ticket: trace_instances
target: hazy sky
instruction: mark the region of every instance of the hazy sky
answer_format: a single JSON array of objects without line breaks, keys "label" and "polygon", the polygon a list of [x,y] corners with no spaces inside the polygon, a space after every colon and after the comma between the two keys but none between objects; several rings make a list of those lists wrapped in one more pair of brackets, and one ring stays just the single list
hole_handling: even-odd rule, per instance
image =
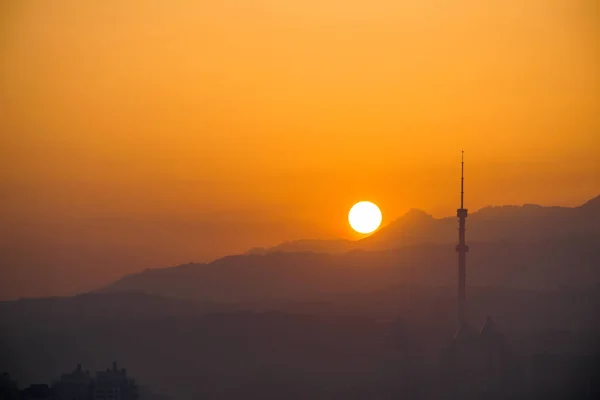
[{"label": "hazy sky", "polygon": [[[90,288],[128,272],[151,266],[206,259],[288,239],[318,237],[353,237],[345,217],[352,203],[369,199],[381,205],[385,224],[415,206],[441,217],[453,214],[458,202],[460,150],[465,149],[467,160],[467,205],[472,211],[486,205],[534,203],[576,205],[600,193],[600,9],[596,0],[451,1],[351,0],[221,0],[217,1],[149,0],[4,0],[0,6],[0,214],[3,219],[0,281],[6,282],[12,294],[50,294]],[[47,278],[44,282],[30,282],[38,273]],[[66,283],[55,277],[73,276]]]}]

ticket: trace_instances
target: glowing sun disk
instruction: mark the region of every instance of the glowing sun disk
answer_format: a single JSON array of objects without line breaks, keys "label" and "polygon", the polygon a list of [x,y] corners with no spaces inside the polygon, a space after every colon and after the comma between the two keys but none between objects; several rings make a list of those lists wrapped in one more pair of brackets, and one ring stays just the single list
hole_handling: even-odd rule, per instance
[{"label": "glowing sun disk", "polygon": [[382,219],[382,215],[380,209],[374,203],[367,201],[362,201],[355,204],[351,209],[348,216],[349,223],[354,230],[360,233],[366,234],[375,231],[380,226]]}]

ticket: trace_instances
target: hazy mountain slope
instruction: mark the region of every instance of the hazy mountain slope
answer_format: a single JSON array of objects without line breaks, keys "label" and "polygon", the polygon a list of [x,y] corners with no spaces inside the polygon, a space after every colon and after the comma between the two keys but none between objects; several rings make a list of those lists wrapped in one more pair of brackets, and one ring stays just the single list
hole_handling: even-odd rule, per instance
[{"label": "hazy mountain slope", "polygon": [[308,239],[304,240],[288,241],[271,248],[255,248],[248,251],[248,254],[264,254],[278,252],[316,252],[335,253],[346,252],[356,248],[357,242],[343,239],[324,240],[314,239]]},{"label": "hazy mountain slope", "polygon": [[456,218],[449,218],[437,219],[423,211],[415,209],[413,209],[395,221],[379,230],[372,235],[358,241],[355,246],[364,249],[387,249],[420,243],[453,243],[456,239],[456,233],[457,225]]},{"label": "hazy mountain slope", "polygon": [[[411,245],[401,249],[381,251],[354,251],[342,254],[308,253],[272,253],[265,255],[243,255],[226,257],[209,264],[189,264],[171,268],[155,269],[127,276],[102,290],[110,292],[140,292],[207,301],[261,301],[273,299],[318,299],[322,294],[377,290],[399,284],[432,285],[454,285],[456,281],[456,254],[452,245]],[[555,288],[561,285],[589,285],[600,281],[600,248],[596,245],[600,236],[584,236],[576,238],[561,238],[524,242],[471,243],[471,250],[468,256],[468,284],[491,286],[497,285],[521,288]]]}]

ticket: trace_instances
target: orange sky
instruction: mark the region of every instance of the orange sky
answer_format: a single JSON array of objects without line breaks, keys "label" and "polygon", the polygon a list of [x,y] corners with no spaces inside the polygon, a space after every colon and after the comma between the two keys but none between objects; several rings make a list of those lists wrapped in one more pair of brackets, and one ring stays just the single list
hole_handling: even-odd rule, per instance
[{"label": "orange sky", "polygon": [[[122,270],[105,260],[88,262],[98,269],[115,269],[110,277],[139,267],[207,258],[300,237],[353,237],[345,217],[352,203],[366,198],[381,205],[385,224],[415,206],[439,216],[452,215],[457,206],[460,150],[465,149],[467,160],[467,205],[472,211],[489,204],[526,203],[576,205],[600,193],[600,9],[595,0],[454,1],[260,0],[187,1],[129,0],[6,0],[0,6],[0,190],[5,243],[1,253],[17,259],[15,248],[70,243],[88,236],[88,247],[116,237],[111,233],[97,238],[93,220],[104,219],[159,224],[145,231],[149,241],[163,241],[173,250],[160,257],[128,258]],[[126,254],[142,252],[147,241],[115,227]],[[192,224],[195,234],[190,236],[187,228],[170,238],[172,224]]]}]

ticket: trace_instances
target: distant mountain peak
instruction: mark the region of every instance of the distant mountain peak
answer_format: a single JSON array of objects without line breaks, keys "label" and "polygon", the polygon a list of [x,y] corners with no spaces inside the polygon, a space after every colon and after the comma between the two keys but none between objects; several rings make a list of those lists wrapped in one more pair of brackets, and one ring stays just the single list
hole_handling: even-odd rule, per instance
[{"label": "distant mountain peak", "polygon": [[414,219],[434,219],[432,215],[422,210],[415,208],[411,208],[401,219],[407,218]]},{"label": "distant mountain peak", "polygon": [[435,220],[433,216],[422,210],[413,208],[406,213],[402,216],[392,222],[386,227],[381,230],[386,231],[390,229],[394,230],[399,229],[404,229],[407,227],[411,227],[423,224]]}]

